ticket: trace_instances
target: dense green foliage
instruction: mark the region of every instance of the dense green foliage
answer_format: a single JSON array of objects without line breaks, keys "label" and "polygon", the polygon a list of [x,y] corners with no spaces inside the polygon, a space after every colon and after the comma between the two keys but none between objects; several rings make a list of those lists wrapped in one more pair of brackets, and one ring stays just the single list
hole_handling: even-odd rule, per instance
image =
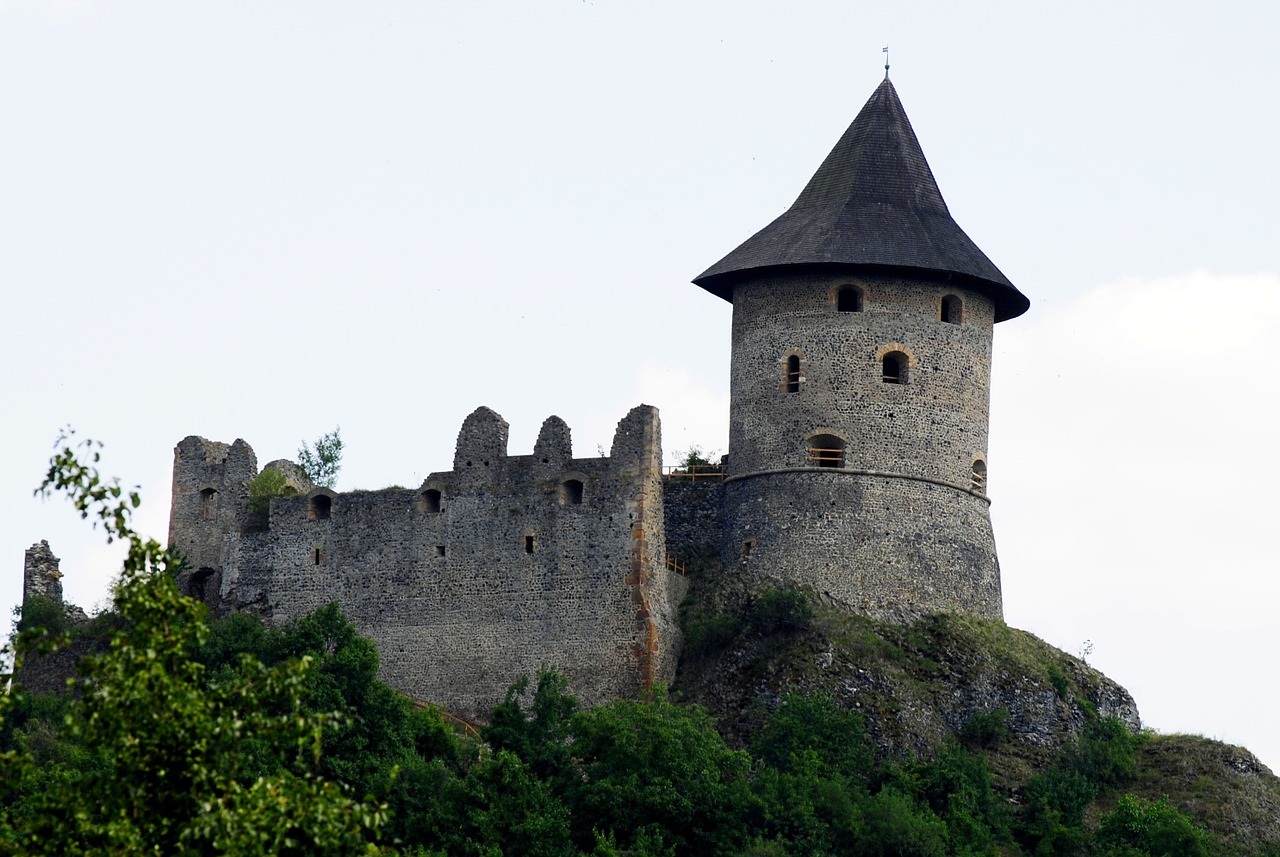
[{"label": "dense green foliage", "polygon": [[[96,445],[64,446],[52,461],[41,491],[65,493],[82,516],[104,527],[108,541],[123,540],[129,551],[113,595],[118,619],[105,652],[85,659],[73,699],[40,701],[15,692],[0,697],[0,733],[6,742],[0,753],[0,851],[30,854],[328,854],[377,853],[376,840],[386,809],[352,797],[350,786],[320,775],[323,736],[340,727],[342,715],[308,711],[304,691],[312,671],[307,657],[268,667],[247,653],[215,678],[195,655],[211,634],[202,606],[179,594],[170,570],[174,559],[154,541],[141,539],[129,525],[140,498],[98,475]],[[35,651],[43,629],[28,627],[17,636],[18,658]]]},{"label": "dense green foliage", "polygon": [[[647,698],[582,710],[554,669],[514,684],[480,732],[460,733],[440,710],[416,705],[377,680],[378,654],[334,605],[274,629],[245,614],[211,622],[201,605],[177,593],[165,551],[133,534],[127,523],[136,500],[63,451],[46,486],[67,492],[84,515],[97,515],[111,537],[129,540],[130,557],[115,593],[116,616],[95,626],[110,642],[104,653],[87,659],[72,696],[37,697],[18,692],[0,698],[0,854],[288,854],[531,855],[535,857],[636,857],[952,855],[1194,856],[1228,852],[1169,802],[1125,794],[1146,739],[1115,720],[1093,718],[1052,764],[1013,792],[995,787],[986,754],[1010,737],[1002,710],[978,714],[929,760],[878,759],[860,715],[822,693],[784,695],[762,721],[746,751],[729,748],[700,707],[677,704],[659,687]],[[812,621],[812,604],[791,591],[767,591],[737,624],[786,635]],[[39,602],[21,621],[20,653],[53,638],[62,616]]]}]

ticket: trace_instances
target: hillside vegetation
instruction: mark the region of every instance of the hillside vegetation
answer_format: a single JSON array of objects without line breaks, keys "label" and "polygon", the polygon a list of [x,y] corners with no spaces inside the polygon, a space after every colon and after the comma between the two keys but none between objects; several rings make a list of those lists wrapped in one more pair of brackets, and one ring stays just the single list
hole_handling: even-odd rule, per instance
[{"label": "hillside vegetation", "polygon": [[685,699],[707,709],[731,746],[746,746],[785,697],[823,695],[860,714],[881,759],[933,759],[956,743],[980,755],[992,773],[992,785],[1016,812],[1027,810],[1036,779],[1054,768],[1091,729],[1110,720],[1134,734],[1132,766],[1089,801],[1082,819],[1091,827],[1117,807],[1124,793],[1151,802],[1165,801],[1219,839],[1216,853],[1276,853],[1280,837],[1280,781],[1247,750],[1197,736],[1141,732],[1137,707],[1127,691],[1081,660],[1005,623],[967,616],[934,615],[905,626],[880,623],[825,603],[800,589],[753,587],[709,564],[696,579],[682,616],[687,641],[674,689]]},{"label": "hillside vegetation", "polygon": [[907,626],[880,625],[790,589],[750,589],[706,569],[683,614],[688,644],[675,689],[584,711],[554,668],[514,684],[487,724],[460,724],[438,709],[416,705],[377,680],[378,652],[333,605],[274,629],[245,614],[212,622],[203,605],[178,593],[176,559],[129,528],[136,500],[67,449],[54,460],[48,483],[131,548],[115,594],[115,610],[86,625],[67,627],[63,610],[33,601],[17,626],[17,650],[38,676],[51,648],[82,655],[70,692],[24,692],[21,665],[12,691],[0,697],[0,854],[346,855],[351,854],[692,857],[836,855],[1087,855],[1112,857],[1280,854],[1280,783],[1246,751],[1187,736],[1156,736],[1141,732],[1129,694],[1081,662],[1001,623],[938,615]]}]

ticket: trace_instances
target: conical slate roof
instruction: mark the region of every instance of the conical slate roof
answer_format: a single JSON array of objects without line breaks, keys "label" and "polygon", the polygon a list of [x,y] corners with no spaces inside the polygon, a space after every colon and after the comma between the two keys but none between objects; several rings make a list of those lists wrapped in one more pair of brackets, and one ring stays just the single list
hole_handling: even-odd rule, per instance
[{"label": "conical slate roof", "polygon": [[732,300],[733,285],[750,276],[777,273],[779,268],[794,266],[836,266],[886,270],[956,280],[986,293],[995,301],[996,322],[1015,317],[1027,311],[1029,302],[953,221],[892,83],[886,78],[878,87],[791,207],[783,214],[692,282],[727,300]]}]

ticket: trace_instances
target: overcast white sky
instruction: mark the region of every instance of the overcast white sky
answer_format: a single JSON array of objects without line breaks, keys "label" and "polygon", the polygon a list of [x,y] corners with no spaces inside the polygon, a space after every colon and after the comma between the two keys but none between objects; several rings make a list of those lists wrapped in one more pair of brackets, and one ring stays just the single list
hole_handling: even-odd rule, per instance
[{"label": "overcast white sky", "polygon": [[694,443],[724,452],[727,434],[729,306],[688,281],[788,206],[880,80],[884,44],[890,44],[893,79],[956,220],[1033,302],[1030,314],[996,328],[990,478],[1008,621],[1074,653],[1092,640],[1091,662],[1133,691],[1146,723],[1163,731],[1193,731],[1245,745],[1280,768],[1279,692],[1270,675],[1280,633],[1275,532],[1280,311],[1278,117],[1280,5],[1267,2],[1002,3],[482,2],[0,2],[0,606],[20,601],[23,550],[44,537],[62,559],[68,598],[89,608],[103,601],[117,563],[67,505],[31,499],[61,425],[106,442],[105,470],[143,488],[143,528],[165,537],[172,448],[186,434],[251,442],[263,464],[340,423],[348,448],[340,489],[417,485],[429,471],[449,468],[461,419],[485,403],[511,422],[511,453],[529,453],[542,419],[556,412],[572,426],[579,456],[608,446],[616,420],[641,401],[661,408],[668,454]]}]

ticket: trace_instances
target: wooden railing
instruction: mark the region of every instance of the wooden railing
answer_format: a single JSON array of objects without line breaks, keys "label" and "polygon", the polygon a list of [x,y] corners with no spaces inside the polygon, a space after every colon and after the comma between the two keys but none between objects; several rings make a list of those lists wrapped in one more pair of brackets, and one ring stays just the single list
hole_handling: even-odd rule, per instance
[{"label": "wooden railing", "polygon": [[433,708],[439,712],[444,720],[452,725],[466,736],[472,738],[479,739],[480,735],[476,724],[457,715],[440,706],[416,699],[412,699],[413,706],[419,710]]},{"label": "wooden railing", "polygon": [[724,466],[716,464],[706,465],[686,465],[666,466],[662,468],[663,475],[668,478],[685,479],[692,479],[707,478],[724,480],[725,472]]},{"label": "wooden railing", "polygon": [[808,460],[812,462],[817,462],[820,467],[824,466],[829,467],[841,467],[844,463],[844,450],[839,448],[808,448]]}]

